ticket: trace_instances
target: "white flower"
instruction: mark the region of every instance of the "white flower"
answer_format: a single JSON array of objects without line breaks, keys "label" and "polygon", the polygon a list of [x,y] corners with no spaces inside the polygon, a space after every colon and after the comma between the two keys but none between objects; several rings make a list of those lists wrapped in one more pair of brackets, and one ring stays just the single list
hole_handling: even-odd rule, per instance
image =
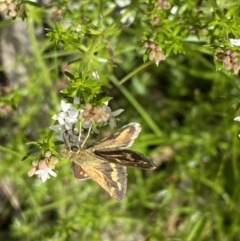
[{"label": "white flower", "polygon": [[34,173],[39,176],[37,177],[40,178],[43,183],[47,181],[46,180],[50,178],[50,175],[56,177],[57,175],[52,169],[47,167],[47,168],[39,170],[38,170]]},{"label": "white flower", "polygon": [[63,111],[58,114],[53,116],[52,119],[56,120],[58,121],[60,125],[65,125],[66,130],[67,129],[71,129],[72,125],[78,122],[78,116],[80,112],[80,110],[73,107],[71,103],[66,103],[66,102],[62,100],[61,103],[61,107]]},{"label": "white flower", "polygon": [[92,73],[93,78],[97,79],[95,80],[100,80],[100,78],[98,73],[95,69]]},{"label": "white flower", "polygon": [[130,5],[131,1],[129,0],[117,0],[115,1],[118,6],[122,8],[128,5]]},{"label": "white flower", "polygon": [[[61,102],[61,106],[62,112],[59,113],[53,116],[52,119],[56,120],[60,124],[58,124],[48,127],[56,133],[56,139],[64,142],[66,141],[64,138],[64,134],[66,130],[68,131],[73,129],[74,125],[75,124],[79,121],[78,119],[79,113],[80,113],[84,111],[81,109],[77,109],[70,103],[66,103],[66,102],[62,100]],[[80,103],[80,99],[78,97],[74,97],[74,102],[75,104],[79,104]]]},{"label": "white flower", "polygon": [[39,162],[35,161],[32,163],[32,167],[28,172],[28,176],[30,177],[34,175],[37,175],[38,178],[41,179],[42,182],[46,182],[46,180],[50,178],[50,175],[56,177],[57,175],[55,171],[53,171],[53,170],[58,162],[58,159],[54,156],[52,156],[51,152],[47,151],[45,154],[45,157],[40,160]]},{"label": "white flower", "polygon": [[55,132],[55,135],[56,133],[55,138],[58,140],[64,142],[64,136],[63,138],[64,134],[64,131],[65,133],[66,129],[64,125],[56,124],[58,125],[53,125],[48,128],[52,130]]},{"label": "white flower", "polygon": [[229,39],[230,43],[235,46],[240,46],[240,39]]},{"label": "white flower", "polygon": [[67,112],[72,106],[72,104],[71,103],[67,103],[63,100],[61,100],[61,108],[63,112]]},{"label": "white flower", "polygon": [[240,122],[240,116],[238,116],[234,118],[234,121],[236,121]]}]

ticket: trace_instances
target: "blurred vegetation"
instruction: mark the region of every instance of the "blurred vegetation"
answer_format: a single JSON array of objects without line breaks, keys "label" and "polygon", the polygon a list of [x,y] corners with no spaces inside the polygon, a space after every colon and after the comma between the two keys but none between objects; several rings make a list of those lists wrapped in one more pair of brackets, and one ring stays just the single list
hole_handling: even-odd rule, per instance
[{"label": "blurred vegetation", "polygon": [[[239,24],[240,10],[238,1],[181,1],[173,0],[160,10],[157,4],[162,2],[134,0],[123,5],[124,1],[53,1],[49,3],[21,1],[14,1],[17,7],[14,13],[8,9],[2,12],[1,35],[11,29],[13,24],[24,24],[23,32],[19,33],[16,27],[12,37],[22,34],[27,36],[30,45],[23,45],[15,53],[13,62],[6,65],[2,50],[1,64],[0,131],[0,240],[92,240],[139,241],[190,240],[236,241],[240,240],[240,194],[238,187],[240,176],[239,124],[232,120],[238,115],[239,93],[238,63],[233,65],[228,51],[239,57],[239,46],[230,44],[229,39],[237,39],[240,35]],[[144,171],[128,167],[128,189],[125,198],[120,202],[110,198],[104,190],[91,180],[80,182],[73,177],[69,160],[62,159],[57,168],[58,176],[43,183],[36,178],[26,176],[35,155],[21,163],[22,158],[31,148],[26,142],[43,140],[49,132],[49,126],[53,124],[51,117],[59,111],[62,89],[72,87],[63,71],[74,73],[97,73],[102,83],[102,90],[112,97],[110,105],[113,110],[123,108],[118,127],[135,121],[142,125],[142,131],[132,148],[152,157],[158,167],[155,171]],[[157,53],[152,53],[148,46],[152,43],[160,47],[163,59],[159,61]],[[25,70],[24,78],[11,77],[22,65]],[[28,55],[20,49],[30,48]],[[11,45],[11,37],[5,41]]]}]

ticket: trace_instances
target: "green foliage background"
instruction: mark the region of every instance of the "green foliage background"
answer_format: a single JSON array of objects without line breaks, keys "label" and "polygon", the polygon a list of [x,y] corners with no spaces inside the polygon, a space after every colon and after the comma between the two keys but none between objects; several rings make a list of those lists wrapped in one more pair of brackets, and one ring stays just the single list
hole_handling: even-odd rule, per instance
[{"label": "green foliage background", "polygon": [[[154,3],[134,0],[125,10],[135,18],[132,24],[124,26],[120,21],[120,8],[112,1],[78,1],[74,2],[55,1],[49,6],[25,3],[26,22],[33,52],[29,57],[19,55],[20,61],[14,64],[23,64],[28,70],[27,76],[28,80],[6,94],[1,94],[1,102],[12,109],[8,113],[1,116],[0,177],[0,240],[117,240],[157,240],[240,240],[240,194],[239,190],[240,176],[239,159],[240,155],[238,134],[239,124],[232,120],[238,115],[239,95],[239,77],[224,69],[223,63],[215,58],[216,53],[220,48],[225,50],[230,48],[228,38],[239,38],[239,6],[237,1],[171,1],[171,5],[179,8],[178,16],[171,14],[170,10],[157,12]],[[80,182],[73,178],[68,160],[62,160],[57,168],[58,174],[57,178],[52,178],[43,184],[34,177],[30,178],[27,175],[33,157],[21,163],[21,160],[30,147],[25,142],[40,140],[49,132],[48,127],[54,123],[50,117],[59,111],[61,96],[58,91],[70,85],[61,68],[71,72],[86,72],[97,71],[103,84],[102,89],[114,98],[109,102],[113,110],[121,108],[125,109],[117,127],[136,121],[142,125],[142,131],[132,148],[146,154],[154,159],[158,167],[155,171],[145,171],[128,168],[128,189],[126,197],[120,202],[110,198],[107,193],[91,180]],[[148,61],[148,52],[144,49],[142,39],[154,38],[168,57],[157,65]],[[57,19],[49,13],[50,6],[65,7],[61,19]],[[149,20],[156,11],[159,15],[160,25],[156,26]],[[37,36],[36,29],[43,26],[42,19],[48,30]],[[78,35],[76,31],[71,30],[80,24],[83,35]],[[189,26],[193,26],[198,30],[193,34],[189,34]],[[6,18],[0,25],[6,27],[9,22]],[[238,53],[238,47],[231,48]],[[18,19],[12,21],[23,21]]]}]

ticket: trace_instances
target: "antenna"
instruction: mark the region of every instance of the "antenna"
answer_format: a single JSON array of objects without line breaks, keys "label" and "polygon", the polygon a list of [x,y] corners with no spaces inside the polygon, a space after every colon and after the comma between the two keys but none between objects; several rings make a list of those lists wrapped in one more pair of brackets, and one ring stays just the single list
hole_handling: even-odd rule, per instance
[{"label": "antenna", "polygon": [[80,147],[82,149],[84,145],[90,134],[92,127],[92,123],[89,128],[88,132],[85,138]]}]

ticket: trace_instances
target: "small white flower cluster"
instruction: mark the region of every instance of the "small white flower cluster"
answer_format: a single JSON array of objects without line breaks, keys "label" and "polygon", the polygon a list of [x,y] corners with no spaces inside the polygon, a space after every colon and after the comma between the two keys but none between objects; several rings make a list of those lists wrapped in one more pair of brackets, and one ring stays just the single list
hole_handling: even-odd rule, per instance
[{"label": "small white flower cluster", "polygon": [[51,151],[50,153],[49,151],[45,153],[44,158],[37,162],[38,161],[33,161],[32,163],[32,167],[28,172],[28,176],[30,177],[34,175],[38,175],[36,176],[43,182],[50,178],[50,175],[55,177],[57,176],[56,172],[52,171],[55,169],[55,165],[58,163],[58,159],[54,156],[52,156]]},{"label": "small white flower cluster", "polygon": [[17,0],[19,1],[9,0],[0,0],[0,12],[6,11],[4,12],[8,13],[6,15],[10,17],[15,18],[17,16],[20,9],[21,1]]},{"label": "small white flower cluster", "polygon": [[64,142],[64,133],[66,130],[71,133],[71,131],[74,131],[74,126],[78,121],[79,114],[84,110],[78,109],[77,109],[70,103],[66,103],[66,102],[62,100],[61,103],[61,107],[62,111],[60,113],[56,114],[51,118],[55,120],[60,124],[58,124],[48,127],[56,133],[56,139]]},{"label": "small white flower cluster", "polygon": [[238,73],[240,69],[237,53],[234,51],[228,50],[224,52],[224,56],[225,55],[223,59],[223,62],[226,69],[229,70],[233,69],[234,70],[234,74],[238,74]]},{"label": "small white flower cluster", "polygon": [[115,111],[112,112],[110,107],[106,104],[108,104],[107,102],[102,106],[93,107],[91,104],[87,103],[84,110],[83,111],[83,120],[84,118],[83,128],[89,128],[92,123],[93,122],[94,122],[101,126],[104,126],[108,124],[112,130],[116,125],[116,119],[115,117],[122,113],[124,111],[123,109],[119,109]]},{"label": "small white flower cluster", "polygon": [[155,6],[158,10],[167,9],[171,7],[171,5],[169,1],[163,0],[158,0],[155,5]]},{"label": "small white flower cluster", "polygon": [[165,61],[166,56],[164,54],[162,49],[159,45],[155,44],[153,39],[152,38],[148,40],[150,41],[145,42],[144,47],[149,50],[149,54],[148,57],[150,61],[155,61],[155,62],[158,67],[159,62],[163,61],[164,59]]},{"label": "small white flower cluster", "polygon": [[[64,138],[64,134],[67,130],[67,134],[72,137],[70,139],[77,141],[77,134],[83,131],[78,129],[77,125],[75,124],[80,123],[81,128],[86,129],[92,128],[93,132],[98,133],[100,132],[96,129],[98,128],[93,127],[93,122],[99,126],[104,126],[109,124],[110,128],[114,128],[116,125],[116,117],[125,110],[121,109],[112,112],[110,107],[109,107],[107,102],[100,106],[93,106],[89,103],[86,104],[84,109],[76,109],[71,103],[67,103],[62,100],[61,103],[61,107],[62,111],[51,118],[59,122],[58,124],[48,127],[56,133],[56,139],[65,142],[67,141]],[[73,103],[79,103],[79,99],[75,99]]]}]

